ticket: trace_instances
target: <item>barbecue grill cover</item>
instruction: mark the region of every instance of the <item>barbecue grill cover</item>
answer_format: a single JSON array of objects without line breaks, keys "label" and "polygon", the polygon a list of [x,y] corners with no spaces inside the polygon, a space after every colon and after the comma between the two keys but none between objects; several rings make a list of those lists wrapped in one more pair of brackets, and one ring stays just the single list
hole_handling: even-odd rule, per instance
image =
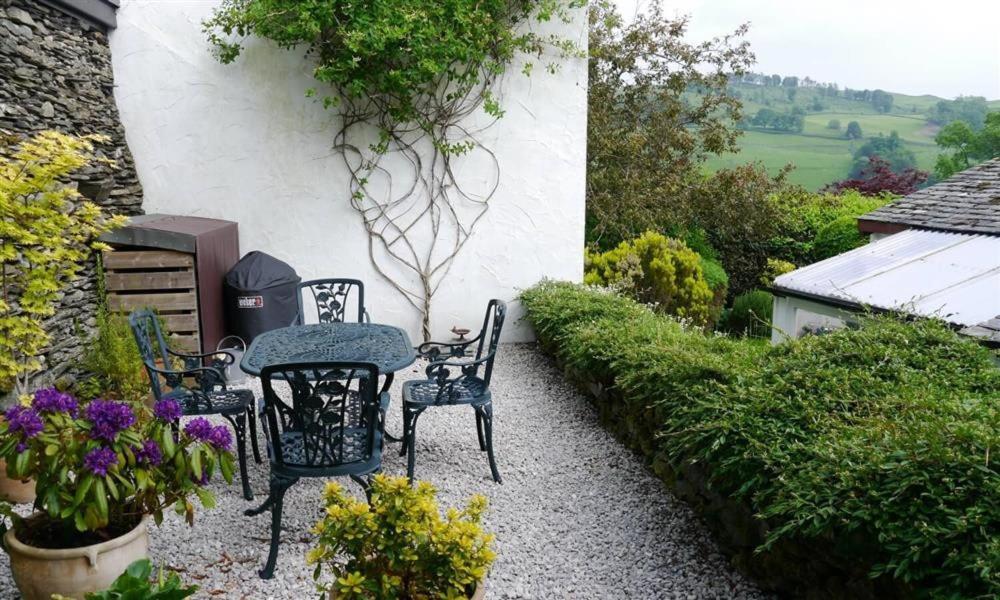
[{"label": "barbecue grill cover", "polygon": [[226,320],[229,332],[240,337],[248,344],[259,334],[275,329],[288,326],[296,319],[298,310],[297,287],[301,279],[291,266],[263,252],[254,251],[247,254],[225,275],[224,287]]}]

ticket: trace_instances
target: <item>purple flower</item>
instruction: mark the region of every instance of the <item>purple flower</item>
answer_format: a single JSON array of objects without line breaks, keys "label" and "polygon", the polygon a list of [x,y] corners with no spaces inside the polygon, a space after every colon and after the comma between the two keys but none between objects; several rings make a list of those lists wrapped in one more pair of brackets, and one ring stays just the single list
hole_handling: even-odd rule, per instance
[{"label": "purple flower", "polygon": [[135,415],[128,403],[105,400],[95,400],[86,406],[86,418],[92,422],[91,438],[109,441],[114,441],[119,432],[133,425],[136,421]]},{"label": "purple flower", "polygon": [[223,425],[219,425],[212,428],[211,432],[209,433],[207,441],[218,450],[229,451],[232,443],[232,437],[228,428]]},{"label": "purple flower", "polygon": [[99,476],[106,476],[109,468],[117,464],[118,460],[117,454],[111,448],[99,447],[88,452],[84,458],[84,467]]},{"label": "purple flower", "polygon": [[34,409],[20,405],[16,405],[9,408],[4,415],[8,423],[8,431],[12,434],[20,433],[23,437],[22,444],[23,445],[24,440],[32,438],[38,435],[43,429],[43,423],[39,415]]},{"label": "purple flower", "polygon": [[153,413],[159,419],[164,421],[171,422],[178,420],[182,415],[182,410],[178,402],[173,399],[168,398],[157,401],[154,405]]},{"label": "purple flower", "polygon": [[50,387],[36,391],[32,403],[32,407],[37,411],[41,413],[68,413],[75,417],[78,411],[78,405],[76,399],[71,395],[67,393],[61,392],[55,388]]},{"label": "purple flower", "polygon": [[189,436],[197,440],[204,442],[210,441],[210,436],[212,435],[213,427],[209,421],[203,417],[199,417],[191,420],[184,428],[184,432]]},{"label": "purple flower", "polygon": [[160,465],[162,458],[162,453],[157,443],[152,440],[146,440],[141,447],[134,448],[135,457],[137,461],[146,463],[152,466]]}]

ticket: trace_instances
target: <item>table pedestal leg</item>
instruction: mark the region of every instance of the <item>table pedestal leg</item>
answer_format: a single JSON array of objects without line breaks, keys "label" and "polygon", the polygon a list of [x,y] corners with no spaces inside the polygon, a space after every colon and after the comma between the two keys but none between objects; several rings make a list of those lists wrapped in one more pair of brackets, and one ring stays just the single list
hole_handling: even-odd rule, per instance
[{"label": "table pedestal leg", "polygon": [[[394,379],[394,373],[385,373],[385,379],[381,389],[381,393],[384,393],[388,391]],[[390,442],[396,443],[404,441],[402,437],[397,437],[391,434],[386,430],[384,433],[385,439]]]}]

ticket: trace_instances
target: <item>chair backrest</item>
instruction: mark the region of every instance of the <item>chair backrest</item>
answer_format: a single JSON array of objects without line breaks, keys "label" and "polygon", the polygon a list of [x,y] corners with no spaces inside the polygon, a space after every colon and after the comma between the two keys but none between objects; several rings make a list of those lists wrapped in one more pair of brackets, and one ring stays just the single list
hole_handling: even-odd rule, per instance
[{"label": "chair backrest", "polygon": [[[265,367],[261,373],[266,424],[274,461],[281,466],[319,469],[344,466],[369,460],[374,453],[378,435],[384,426],[380,417],[378,368],[375,364],[359,362],[313,362],[277,364]],[[285,401],[275,389],[275,385],[288,386],[290,393],[290,403]],[[294,451],[289,451],[288,441],[283,448],[282,433],[293,433]]]},{"label": "chair backrest", "polygon": [[170,369],[170,360],[166,343],[159,322],[159,318],[151,309],[137,309],[130,314],[129,322],[150,381],[154,398],[159,399],[161,395],[160,379],[158,374],[153,370],[157,368],[156,360],[162,360],[162,368]]},{"label": "chair backrest", "polygon": [[[364,300],[364,284],[358,279],[326,278],[312,280],[300,283],[297,291],[298,310],[297,325],[312,321],[306,316],[307,309],[310,317],[314,315],[319,323],[345,322],[351,317],[350,305],[356,305],[356,322],[363,322],[365,313]],[[308,296],[309,302],[308,308],[304,305],[303,296]],[[351,300],[352,295],[357,301]]]},{"label": "chair backrest", "polygon": [[491,299],[488,304],[477,348],[476,361],[488,355],[489,359],[484,366],[483,380],[489,385],[492,372],[496,351],[498,347],[507,309],[506,303],[498,299]]}]

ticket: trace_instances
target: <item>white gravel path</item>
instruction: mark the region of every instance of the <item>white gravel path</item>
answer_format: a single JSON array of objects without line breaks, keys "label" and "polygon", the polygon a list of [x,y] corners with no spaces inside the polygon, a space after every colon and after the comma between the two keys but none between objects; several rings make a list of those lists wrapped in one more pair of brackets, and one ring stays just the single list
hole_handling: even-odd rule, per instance
[{"label": "white gravel path", "polygon": [[[565,382],[556,367],[532,345],[502,345],[493,376],[496,453],[504,485],[493,484],[485,454],[478,449],[473,412],[467,407],[431,408],[419,420],[416,476],[434,482],[444,503],[457,504],[473,493],[484,493],[491,502],[486,527],[496,534],[498,557],[487,583],[488,598],[588,599],[623,598],[762,598],[767,597],[727,563],[692,510],[669,493],[636,456],[604,431],[586,399]],[[261,581],[256,574],[266,555],[270,513],[253,518],[243,517],[243,510],[262,501],[267,489],[267,466],[251,463],[251,482],[257,498],[253,503],[242,500],[238,485],[213,484],[219,506],[198,512],[194,529],[172,514],[151,532],[153,561],[181,570],[184,579],[202,586],[197,598],[296,599],[316,597],[304,555],[310,546],[309,529],[320,516],[322,480],[300,480],[285,497],[283,543],[274,580]],[[400,433],[399,381],[420,376],[418,364],[397,375],[388,430]],[[398,457],[398,444],[388,444],[383,469],[390,474],[405,474],[405,459]],[[0,553],[0,598],[16,598],[5,554]],[[346,486],[360,493],[347,479]]]}]

